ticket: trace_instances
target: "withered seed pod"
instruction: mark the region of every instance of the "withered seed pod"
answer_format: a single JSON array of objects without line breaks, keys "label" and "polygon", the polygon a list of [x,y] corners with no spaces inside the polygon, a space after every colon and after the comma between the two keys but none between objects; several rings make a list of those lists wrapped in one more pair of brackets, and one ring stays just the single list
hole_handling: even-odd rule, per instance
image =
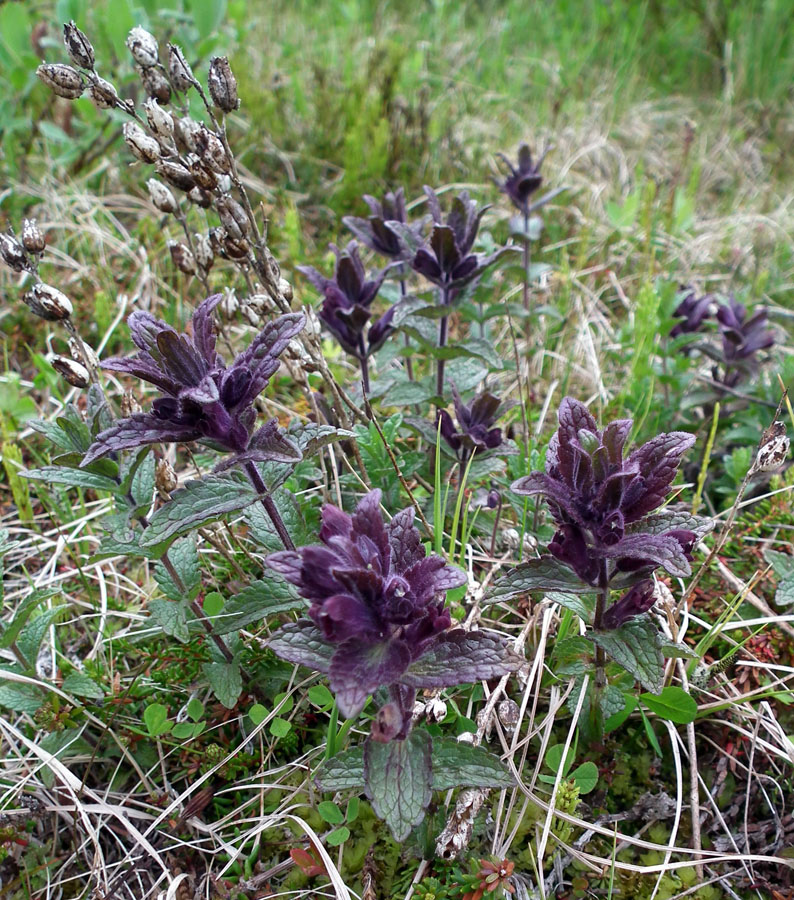
[{"label": "withered seed pod", "polygon": [[228,174],[231,170],[231,164],[222,142],[217,136],[205,126],[201,125],[195,137],[196,147],[195,151],[212,170],[220,174]]},{"label": "withered seed pod", "polygon": [[232,238],[227,234],[223,243],[225,255],[229,258],[235,260],[241,260],[248,258],[250,246],[244,238],[237,240]]},{"label": "withered seed pod", "polygon": [[155,166],[157,173],[173,186],[185,191],[189,191],[196,186],[196,182],[189,170],[184,166],[179,163],[168,160],[160,159]]},{"label": "withered seed pod", "polygon": [[45,250],[46,244],[44,236],[39,228],[35,219],[24,219],[23,222],[21,240],[24,247],[29,253],[40,254]]},{"label": "withered seed pod", "polygon": [[188,116],[184,116],[175,120],[175,138],[185,151],[196,153],[198,148],[196,140],[199,132],[205,126]]},{"label": "withered seed pod", "polygon": [[169,188],[156,179],[148,179],[147,186],[152,203],[159,211],[169,214],[176,214],[179,208],[176,200]]},{"label": "withered seed pod", "polygon": [[231,112],[239,107],[240,103],[238,98],[237,83],[232,71],[227,57],[212,57],[210,64],[208,78],[208,84],[210,95],[215,105],[224,112]]},{"label": "withered seed pod", "polygon": [[71,66],[63,64],[52,64],[44,63],[38,66],[36,73],[40,80],[45,84],[57,95],[64,98],[74,100],[81,96],[85,88],[85,82],[81,74]]},{"label": "withered seed pod", "polygon": [[174,131],[174,121],[172,116],[168,111],[163,109],[157,101],[153,99],[149,99],[143,104],[148,123],[155,136],[168,142],[172,142]]},{"label": "withered seed pod", "polygon": [[144,89],[149,97],[158,101],[163,104],[169,103],[171,96],[171,90],[167,79],[163,72],[157,67],[144,67],[138,66],[137,69]]},{"label": "withered seed pod", "polygon": [[242,206],[229,195],[223,195],[216,200],[216,209],[220,219],[228,235],[235,240],[239,240],[245,236],[249,228],[249,224],[247,216]]},{"label": "withered seed pod", "polygon": [[121,416],[125,418],[135,414],[141,413],[142,409],[136,398],[131,390],[127,388],[122,395],[120,403],[120,408]]},{"label": "withered seed pod", "polygon": [[179,270],[185,274],[194,275],[197,270],[196,261],[190,249],[184,244],[179,241],[168,241],[168,246],[171,257],[174,264]]},{"label": "withered seed pod", "polygon": [[94,50],[86,35],[75,25],[74,20],[63,26],[65,46],[72,62],[76,65],[93,71],[95,62]]},{"label": "withered seed pod", "polygon": [[23,296],[23,300],[36,315],[48,321],[59,321],[69,318],[73,311],[72,303],[67,296],[57,289],[45,283],[37,283]]},{"label": "withered seed pod", "polygon": [[162,497],[166,497],[178,487],[178,480],[174,469],[170,463],[164,457],[157,461],[155,473],[155,485],[158,492]]},{"label": "withered seed pod", "polygon": [[31,263],[23,247],[15,237],[10,234],[0,233],[0,255],[7,266],[16,272],[23,272],[30,268]]},{"label": "withered seed pod", "polygon": [[126,122],[122,129],[125,142],[137,159],[147,163],[154,163],[160,161],[160,148],[158,142],[153,138],[146,134],[140,126],[134,122]]},{"label": "withered seed pod", "polygon": [[97,75],[88,88],[89,97],[97,108],[102,109],[109,109],[114,108],[121,102],[117,92],[113,84]]},{"label": "withered seed pod", "polygon": [[195,154],[189,154],[186,158],[190,171],[199,187],[207,191],[213,191],[217,186],[217,179],[211,169]]},{"label": "withered seed pod", "polygon": [[201,188],[197,186],[187,192],[188,201],[201,208],[207,209],[212,206],[212,196]]},{"label": "withered seed pod", "polygon": [[169,58],[168,65],[170,79],[173,86],[176,90],[184,93],[194,84],[195,80],[191,68],[185,59],[183,51],[178,46],[168,43]]},{"label": "withered seed pod", "polygon": [[80,388],[86,388],[90,383],[90,376],[88,371],[83,364],[68,357],[57,355],[52,355],[49,360],[54,369],[72,386]]},{"label": "withered seed pod", "polygon": [[159,60],[159,49],[157,40],[153,35],[140,26],[135,26],[129,33],[125,42],[136,63],[145,68],[156,66]]},{"label": "withered seed pod", "polygon": [[196,261],[199,266],[204,272],[208,272],[212,267],[214,260],[214,252],[209,237],[201,233],[194,233],[194,246]]}]

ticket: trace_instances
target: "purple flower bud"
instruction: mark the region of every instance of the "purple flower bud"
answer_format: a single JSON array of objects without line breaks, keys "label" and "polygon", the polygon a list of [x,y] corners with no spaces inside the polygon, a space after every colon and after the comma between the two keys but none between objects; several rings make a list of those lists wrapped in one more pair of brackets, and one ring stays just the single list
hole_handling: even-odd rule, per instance
[{"label": "purple flower bud", "polygon": [[530,197],[540,188],[543,179],[540,173],[540,168],[548,150],[544,151],[536,162],[533,162],[532,154],[529,145],[525,143],[519,147],[517,166],[514,166],[504,154],[498,154],[499,158],[505,163],[510,173],[504,180],[496,182],[497,186],[509,197],[511,201],[523,214],[528,215],[530,211]]},{"label": "purple flower bud", "polygon": [[655,589],[653,581],[645,580],[633,586],[620,600],[613,604],[605,611],[602,621],[602,628],[606,630],[613,630],[618,628],[630,619],[646,612],[651,609],[655,601]]}]

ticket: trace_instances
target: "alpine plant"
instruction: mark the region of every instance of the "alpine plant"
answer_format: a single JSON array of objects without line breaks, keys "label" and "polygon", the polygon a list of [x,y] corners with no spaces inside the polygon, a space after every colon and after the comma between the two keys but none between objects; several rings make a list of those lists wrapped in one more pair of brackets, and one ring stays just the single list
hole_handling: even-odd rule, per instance
[{"label": "alpine plant", "polygon": [[111,358],[101,363],[104,369],[138,377],[158,388],[162,395],[154,400],[150,412],[132,414],[99,433],[83,460],[84,466],[109,453],[161,442],[203,442],[230,455],[216,467],[222,469],[240,463],[265,461],[294,462],[302,458],[298,445],[281,431],[274,417],[255,431],[256,414],[254,403],[280,365],[279,356],[303,327],[305,318],[302,313],[286,314],[267,324],[246,349],[228,366],[217,351],[212,312],[223,297],[218,293],[202,301],[192,316],[192,335],[181,333],[145,311],[135,311],[128,319],[131,336],[139,351],[135,356]]},{"label": "alpine plant", "polygon": [[362,244],[381,255],[394,260],[400,260],[406,255],[405,244],[401,238],[401,230],[396,229],[393,223],[406,227],[415,237],[415,241],[420,241],[423,223],[409,224],[403,189],[399,187],[398,191],[386,193],[381,201],[369,195],[363,198],[370,210],[370,215],[366,218],[350,216],[345,216],[342,220],[345,225]]},{"label": "alpine plant", "polygon": [[297,266],[324,299],[318,316],[336,338],[344,350],[359,361],[365,392],[369,389],[367,359],[379,349],[394,330],[391,322],[397,307],[392,307],[376,321],[370,322],[372,316],[371,307],[386,277],[386,269],[374,272],[369,279],[360,257],[356,241],[352,241],[342,250],[334,245],[330,245],[337,257],[333,278],[327,278],[311,266]]},{"label": "alpine plant", "polygon": [[501,428],[495,426],[496,421],[509,409],[515,405],[513,401],[502,402],[499,398],[487,391],[478,392],[468,404],[464,404],[454,384],[451,387],[457,424],[446,409],[439,412],[440,432],[446,442],[459,458],[466,459],[475,453],[480,453],[502,447],[503,439]]},{"label": "alpine plant", "polygon": [[633,423],[628,419],[614,420],[601,432],[584,404],[571,398],[563,399],[558,414],[559,426],[547,448],[545,472],[535,472],[514,482],[511,490],[522,496],[544,496],[558,529],[547,549],[565,567],[570,567],[580,580],[598,592],[633,587],[595,626],[614,629],[626,620],[648,610],[653,602],[652,572],[660,568],[674,576],[690,575],[690,554],[700,535],[685,527],[665,527],[666,516],[650,516],[666,502],[683,455],[694,443],[694,436],[681,432],[661,434],[624,456],[624,447]]},{"label": "alpine plant", "polygon": [[388,691],[373,726],[372,739],[382,742],[407,738],[417,688],[436,688],[501,676],[515,668],[500,639],[484,632],[450,628],[451,619],[444,597],[446,591],[465,585],[466,575],[436,555],[426,555],[418,529],[414,525],[414,508],[403,509],[386,525],[380,510],[381,490],[374,490],[363,497],[351,515],[330,504],[323,507],[320,544],[269,555],[266,564],[298,588],[299,594],[309,602],[308,618],[279,629],[268,644],[276,654],[293,663],[300,663],[328,675],[341,714],[347,718],[359,715],[369,695],[384,687]]}]

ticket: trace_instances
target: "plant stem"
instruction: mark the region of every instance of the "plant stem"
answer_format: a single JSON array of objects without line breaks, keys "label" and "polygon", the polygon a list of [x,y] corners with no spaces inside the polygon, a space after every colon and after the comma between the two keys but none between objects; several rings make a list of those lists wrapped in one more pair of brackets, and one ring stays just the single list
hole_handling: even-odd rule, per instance
[{"label": "plant stem", "polygon": [[[191,610],[220,651],[227,662],[233,662],[234,656],[220,636],[215,633],[211,623],[195,598],[190,603]],[[162,563],[180,594],[187,596],[188,590],[169,558],[167,551],[161,558]]]},{"label": "plant stem", "polygon": [[[593,625],[595,630],[601,629],[604,614],[606,610],[609,593],[607,563],[604,559],[601,564],[601,570],[599,578],[599,592],[597,596]],[[594,684],[595,691],[599,691],[606,686],[605,668],[606,660],[605,651],[597,645],[596,650],[596,670]]]},{"label": "plant stem", "polygon": [[290,550],[295,550],[295,545],[288,532],[281,516],[254,462],[247,461],[244,468],[252,484],[260,495],[263,506],[274,526],[285,549]]},{"label": "plant stem", "polygon": [[[234,656],[220,636],[215,633],[211,623],[198,602],[194,599],[190,604],[191,609],[195,616],[228,662],[234,661]],[[187,597],[189,592],[170,559],[166,549],[161,558],[161,562],[172,580],[179,593]],[[138,518],[144,529],[148,527],[150,523],[147,515],[140,515]],[[128,494],[128,500],[134,504],[131,494]]]},{"label": "plant stem", "polygon": [[525,311],[529,314],[530,308],[530,296],[529,292],[530,286],[530,250],[528,234],[529,224],[529,213],[528,209],[524,211],[523,219],[524,225],[523,257],[524,275],[523,298],[523,303]]},{"label": "plant stem", "polygon": [[[445,360],[439,357],[437,368],[437,382],[436,387],[438,396],[443,399],[444,383],[444,376]],[[440,320],[438,344],[439,349],[443,349],[446,345],[448,330],[448,315],[445,314]],[[442,305],[445,309],[448,305],[449,295],[449,288],[445,286],[441,289]]]},{"label": "plant stem", "polygon": [[361,377],[364,395],[368,394],[370,389],[368,363],[366,347],[364,341],[363,334],[359,338],[359,353],[358,355],[361,373]]},{"label": "plant stem", "polygon": [[[409,381],[415,381],[411,356],[405,356],[405,366]],[[404,300],[407,294],[406,282],[404,278],[400,278],[401,298]],[[404,343],[406,348],[410,348],[410,338],[408,334],[404,332]]]}]

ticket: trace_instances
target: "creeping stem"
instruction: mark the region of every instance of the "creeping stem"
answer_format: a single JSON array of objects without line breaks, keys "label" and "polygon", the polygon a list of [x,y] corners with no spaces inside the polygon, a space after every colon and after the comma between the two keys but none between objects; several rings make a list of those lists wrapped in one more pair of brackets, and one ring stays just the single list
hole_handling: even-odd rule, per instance
[{"label": "creeping stem", "polygon": [[247,461],[244,468],[252,484],[259,494],[263,506],[274,526],[285,549],[290,550],[295,550],[295,545],[288,532],[281,516],[254,462]]}]

